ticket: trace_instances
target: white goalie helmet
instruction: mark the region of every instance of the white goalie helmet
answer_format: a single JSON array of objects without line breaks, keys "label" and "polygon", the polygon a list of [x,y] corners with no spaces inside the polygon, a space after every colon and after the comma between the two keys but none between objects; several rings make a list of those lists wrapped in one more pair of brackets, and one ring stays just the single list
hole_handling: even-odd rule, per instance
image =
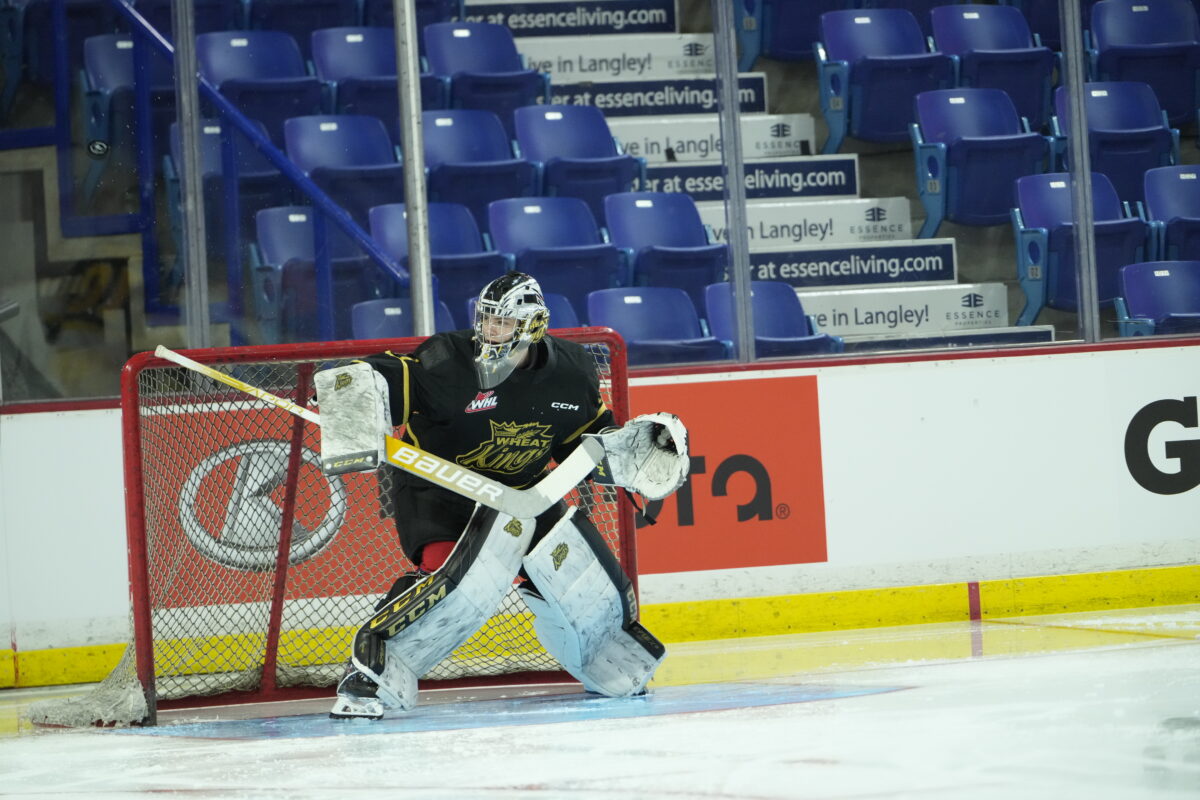
[{"label": "white goalie helmet", "polygon": [[521,362],[530,347],[542,339],[549,325],[549,312],[538,282],[529,275],[513,270],[484,287],[476,301],[474,323],[474,362],[480,390],[491,389],[503,382]]}]

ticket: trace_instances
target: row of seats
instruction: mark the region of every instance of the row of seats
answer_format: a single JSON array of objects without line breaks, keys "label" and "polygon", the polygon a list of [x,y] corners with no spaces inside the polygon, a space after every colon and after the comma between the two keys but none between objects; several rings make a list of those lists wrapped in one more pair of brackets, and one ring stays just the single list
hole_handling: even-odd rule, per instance
[{"label": "row of seats", "polygon": [[[1067,169],[1067,138],[1073,125],[1066,90],[1060,87],[1055,94],[1056,110],[1051,137],[1032,132],[1017,113],[1008,95],[1000,89],[972,88],[921,92],[914,98],[915,122],[909,127],[915,155],[917,191],[927,215],[919,237],[935,236],[943,220],[969,225],[996,225],[1007,221],[1013,179],[1020,176]],[[1109,177],[1122,201],[1135,202],[1143,199],[1143,177],[1149,169],[1172,165],[1179,161],[1179,131],[1170,127],[1150,85],[1136,82],[1092,82],[1084,85],[1090,168]]]},{"label": "row of seats", "polygon": [[[704,286],[703,299],[708,331],[703,327],[695,304],[684,290],[667,287],[623,287],[591,291],[586,296],[587,321],[592,325],[614,328],[625,341],[630,366],[643,366],[724,360],[733,357],[737,332],[734,292],[730,283],[720,282]],[[789,357],[842,352],[845,344],[840,337],[818,332],[793,288],[785,282],[754,280],[751,284],[752,313],[754,318],[756,355],[761,358]],[[410,301],[405,297],[356,302],[351,311],[353,338],[400,338],[413,335],[414,327]],[[583,321],[562,295],[547,292],[546,297],[553,328],[577,327]],[[449,311],[444,302],[439,302],[438,330],[450,329]]]},{"label": "row of seats", "polygon": [[[200,73],[246,115],[263,123],[276,146],[283,145],[283,123],[290,117],[323,113],[367,113],[382,119],[394,143],[400,139],[394,34],[387,28],[344,28],[320,29],[312,33],[312,68],[293,35],[279,31],[207,32],[196,37],[196,56]],[[513,113],[516,108],[550,101],[549,76],[526,68],[507,27],[482,23],[433,23],[423,30],[429,44],[428,69],[420,78],[423,108],[478,108],[496,113],[510,139],[516,134]],[[82,79],[86,110],[87,141],[108,143],[109,154],[96,160],[85,186],[85,197],[90,197],[105,170],[112,167],[113,155],[131,159],[133,144],[134,43],[129,35],[107,34],[85,40]],[[174,81],[166,60],[153,54],[149,62],[154,136],[159,156],[166,147],[165,130],[175,116]]]},{"label": "row of seats", "polygon": [[[697,305],[703,304],[703,286],[724,280],[728,264],[727,246],[713,242],[690,196],[676,193],[631,192],[609,195],[605,200],[609,221],[607,227],[599,226],[583,200],[560,197],[514,198],[490,203],[491,235],[482,233],[465,205],[435,202],[428,205],[429,244],[434,276],[439,279],[439,296],[447,301],[460,328],[468,324],[467,307],[479,287],[514,267],[538,277],[546,291],[562,295],[580,313],[590,291],[634,284],[679,288]],[[308,206],[284,206],[259,210],[251,262],[257,317],[279,322],[268,334],[276,339],[309,336],[290,323],[286,316],[305,302],[292,295],[313,284],[315,267],[314,214]],[[338,306],[346,308],[356,301],[395,295],[400,288],[366,257],[349,238],[327,225],[330,254],[339,285]],[[393,203],[370,208],[367,228],[382,250],[407,268],[408,237],[405,205]],[[334,324],[339,337],[347,336],[347,318]]]},{"label": "row of seats", "polygon": [[[921,92],[959,87],[994,88],[1005,90],[1035,131],[1049,124],[1052,107],[1051,87],[1057,61],[1050,49],[1036,45],[1022,16],[1014,7],[955,5],[933,8],[931,17],[934,33],[927,43],[912,13],[901,8],[827,12],[820,16],[821,40],[816,44],[821,109],[831,131],[822,151],[836,153],[847,135],[867,141],[890,142],[906,140],[913,117],[912,99]],[[1151,86],[1171,125],[1191,124],[1198,114],[1197,77],[1200,72],[1200,22],[1190,0],[1102,0],[1091,10],[1094,23],[1091,80],[1106,82],[1141,82]]]},{"label": "row of seats", "polygon": [[[232,30],[275,30],[292,35],[308,57],[310,33],[323,28],[354,26],[391,27],[394,21],[392,0],[193,0],[193,29],[198,33]],[[0,4],[0,49],[3,53],[6,81],[0,103],[0,117],[9,111],[21,81],[44,85],[53,81],[53,0],[3,0]],[[67,23],[68,66],[72,72],[81,65],[83,43],[88,37],[128,32],[130,27],[109,0],[64,0]],[[464,0],[414,0],[415,21],[419,29],[429,24],[464,19]],[[171,0],[128,0],[132,8],[165,37],[171,38]],[[424,41],[418,37],[419,46],[424,50]]]},{"label": "row of seats", "polygon": [[[1200,261],[1200,175],[1194,165],[1154,168],[1145,174],[1145,203],[1121,203],[1110,180],[1102,173],[1091,172],[1097,292],[1101,305],[1110,306],[1121,295],[1120,276],[1123,266],[1150,260]],[[1017,325],[1033,324],[1044,307],[1076,312],[1078,305],[1075,271],[1076,251],[1070,174],[1058,173],[1020,177],[1015,182],[1016,203],[1011,212],[1015,235],[1018,279],[1027,301],[1017,320]]]},{"label": "row of seats", "polygon": [[[548,195],[582,199],[597,220],[605,221],[604,197],[644,186],[645,161],[622,153],[600,110],[590,106],[533,106],[517,110],[517,143],[521,159],[493,113],[466,109],[422,112],[423,149],[429,201],[465,204],[482,230],[489,230],[488,204],[499,199]],[[370,207],[404,200],[403,169],[397,149],[378,118],[361,115],[319,115],[291,118],[284,123],[284,153],[317,185],[365,228]],[[297,191],[244,137],[236,136],[240,227],[249,233],[254,213],[263,208],[302,201]],[[213,123],[202,124],[201,161],[210,250],[217,256],[224,251],[224,183],[221,153],[221,127]],[[171,152],[165,161],[171,219],[178,236],[181,222],[178,179],[180,144],[178,129],[172,125]]]}]

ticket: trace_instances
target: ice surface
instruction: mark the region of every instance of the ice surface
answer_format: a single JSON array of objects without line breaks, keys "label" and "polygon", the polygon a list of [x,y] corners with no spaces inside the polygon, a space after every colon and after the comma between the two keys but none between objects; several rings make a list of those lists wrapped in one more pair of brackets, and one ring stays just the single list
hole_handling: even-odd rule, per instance
[{"label": "ice surface", "polygon": [[[845,798],[914,798],[1148,800],[1200,797],[1200,645],[1196,606],[1126,615],[1112,612],[1000,623],[940,625],[676,645],[650,697],[615,701],[557,689],[541,696],[457,701],[444,695],[426,697],[414,712],[377,722],[329,722],[320,705],[271,706],[256,718],[232,719],[229,712],[193,712],[192,719],[151,731],[27,731],[0,739],[0,797],[137,797],[182,792],[190,798],[344,798],[361,789],[370,797],[495,798]],[[0,693],[0,720],[34,695]]]}]

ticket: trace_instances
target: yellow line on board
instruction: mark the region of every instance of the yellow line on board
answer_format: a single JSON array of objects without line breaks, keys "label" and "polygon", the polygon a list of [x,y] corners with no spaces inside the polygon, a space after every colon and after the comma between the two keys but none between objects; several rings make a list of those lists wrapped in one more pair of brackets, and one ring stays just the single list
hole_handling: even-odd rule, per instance
[{"label": "yellow line on board", "polygon": [[[667,643],[962,621],[970,619],[968,582],[650,605],[642,607],[642,620],[650,630]],[[985,620],[1038,615],[1200,603],[1200,565],[1077,574],[982,581],[978,583],[981,618]],[[125,645],[102,645],[17,652],[0,650],[0,688],[56,685],[100,681],[113,669],[123,652]],[[250,668],[260,663],[262,635],[241,635],[175,640],[158,644],[161,652],[174,666],[198,673]],[[280,639],[283,661],[296,665],[332,663],[348,652],[354,629],[345,627],[286,632]],[[532,622],[524,618],[511,621],[532,635]],[[473,655],[477,645],[470,642],[464,654]]]}]

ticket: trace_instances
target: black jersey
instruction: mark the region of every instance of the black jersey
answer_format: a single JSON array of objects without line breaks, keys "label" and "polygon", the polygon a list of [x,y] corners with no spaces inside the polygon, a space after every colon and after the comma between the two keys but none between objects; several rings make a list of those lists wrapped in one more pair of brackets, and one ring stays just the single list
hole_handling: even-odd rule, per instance
[{"label": "black jersey", "polygon": [[614,423],[612,415],[600,396],[598,378],[591,356],[581,345],[547,335],[535,346],[531,367],[515,370],[503,383],[491,390],[479,391],[473,361],[472,330],[463,330],[432,335],[410,355],[382,354],[365,359],[388,380],[393,424],[406,426],[404,438],[421,448],[514,488],[531,484],[553,459],[562,460],[578,445],[583,432],[595,432]]}]

